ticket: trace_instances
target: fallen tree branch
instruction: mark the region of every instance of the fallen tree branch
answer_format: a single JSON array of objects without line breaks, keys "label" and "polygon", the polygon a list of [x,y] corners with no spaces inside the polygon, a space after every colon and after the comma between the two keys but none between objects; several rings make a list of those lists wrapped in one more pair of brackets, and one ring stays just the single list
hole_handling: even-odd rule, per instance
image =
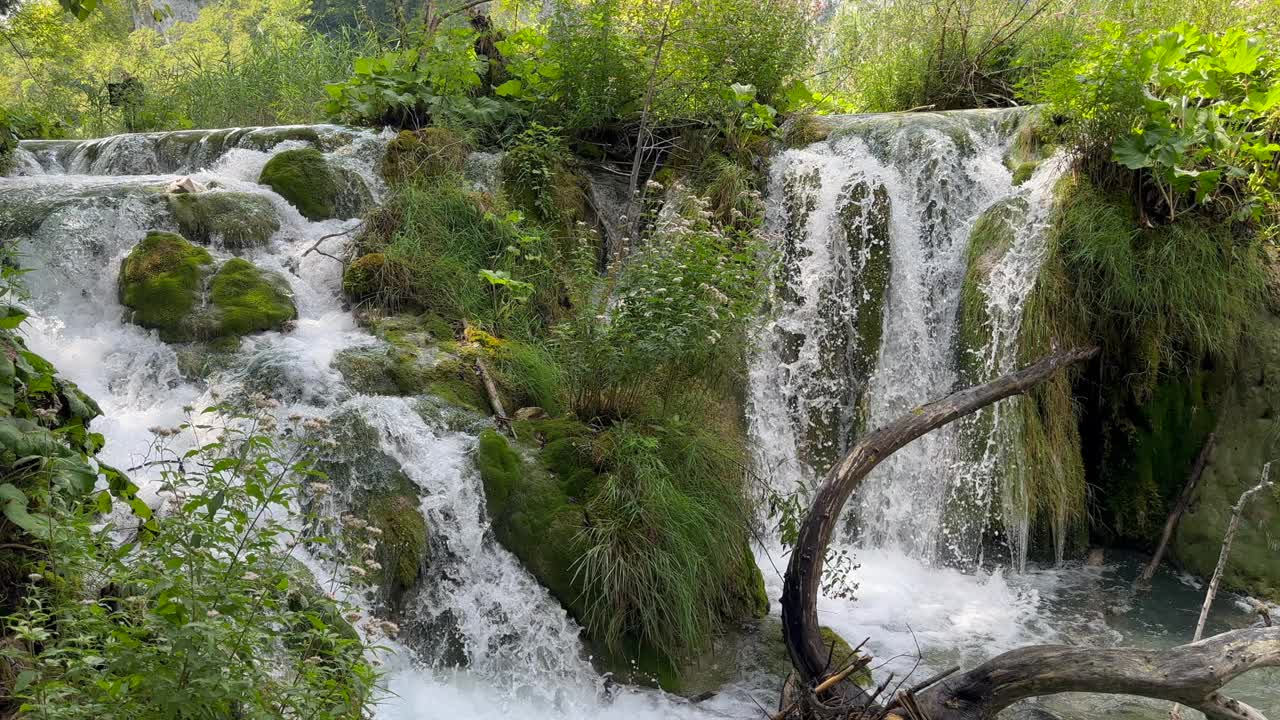
[{"label": "fallen tree branch", "polygon": [[984,720],[994,717],[1002,709],[1024,698],[1067,692],[1086,692],[1135,695],[1174,701],[1202,711],[1212,719],[1262,718],[1256,711],[1219,693],[1219,688],[1249,669],[1280,666],[1280,628],[1257,628],[1229,631],[1202,641],[1168,649],[1096,648],[1069,646],[1033,646],[1007,652],[963,674],[946,679],[916,697],[918,704],[932,720]]},{"label": "fallen tree branch", "polygon": [[[1271,485],[1270,476],[1271,461],[1263,465],[1259,483],[1243,492],[1234,506],[1222,544],[1219,558],[1207,589],[1193,637],[1193,643],[1202,638],[1208,615],[1214,601],[1223,576],[1235,535],[1238,529],[1244,506],[1252,496]],[[1180,707],[1175,705],[1170,714],[1171,720],[1179,720],[1182,716]]]},{"label": "fallen tree branch", "polygon": [[[874,432],[864,435],[830,472],[816,493],[798,535],[787,569],[781,601],[784,639],[803,688],[817,687],[826,668],[816,604],[826,550],[845,503],[860,481],[883,460],[906,444],[935,429],[995,402],[1027,391],[1063,368],[1091,357],[1097,353],[1097,348],[1089,347],[1057,352],[1028,367],[975,387],[962,390],[912,411]],[[859,687],[855,692],[867,700],[867,693]]]},{"label": "fallen tree branch", "polygon": [[1210,433],[1204,443],[1174,508],[1166,520],[1159,543],[1149,563],[1134,583],[1135,589],[1148,586],[1163,558],[1165,552],[1180,519],[1190,505],[1203,472],[1216,441],[1216,433]]}]

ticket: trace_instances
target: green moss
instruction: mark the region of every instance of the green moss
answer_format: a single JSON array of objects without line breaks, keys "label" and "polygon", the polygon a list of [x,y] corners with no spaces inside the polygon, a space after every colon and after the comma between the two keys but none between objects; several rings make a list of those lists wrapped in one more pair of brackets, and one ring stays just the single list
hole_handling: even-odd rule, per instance
[{"label": "green moss", "polygon": [[279,228],[275,209],[265,197],[248,193],[232,192],[173,193],[167,196],[169,207],[183,235],[197,242],[206,243],[219,240],[229,249],[235,250],[265,245]]},{"label": "green moss", "polygon": [[369,522],[383,532],[378,538],[378,554],[385,578],[390,583],[390,591],[393,596],[398,596],[413,586],[419,575],[421,564],[427,553],[428,545],[428,527],[419,509],[416,495],[392,495],[370,504],[367,510]]},{"label": "green moss", "polygon": [[210,303],[217,312],[218,329],[212,334],[219,336],[232,335],[238,336],[265,330],[278,329],[286,322],[298,316],[285,279],[273,273],[264,272],[248,261],[234,257],[222,265],[214,276],[211,284]]},{"label": "green moss", "polygon": [[314,221],[336,217],[335,203],[339,192],[338,182],[321,152],[313,148],[303,148],[282,152],[272,157],[264,167],[258,182],[269,187],[288,201],[306,218]]},{"label": "green moss", "polygon": [[575,618],[582,620],[586,615],[574,566],[579,555],[578,534],[584,520],[582,508],[572,503],[557,481],[539,468],[528,463],[496,432],[487,429],[480,436],[476,452],[476,462],[485,489],[486,501],[496,537],[509,550],[548,588]]},{"label": "green moss", "polygon": [[1040,165],[1039,161],[1020,163],[1013,171],[1012,176],[1012,183],[1015,187],[1021,185],[1031,178],[1035,171]]},{"label": "green moss", "polygon": [[430,178],[452,173],[461,173],[464,167],[468,150],[465,142],[459,135],[445,128],[431,127],[416,132],[404,130],[388,143],[379,170],[388,183],[399,183],[414,177]]},{"label": "green moss", "polygon": [[171,233],[151,232],[130,253],[123,262],[119,278],[120,302],[132,311],[132,321],[144,327],[157,329],[167,342],[191,339],[193,332],[187,321],[199,302],[203,283],[213,262],[208,252]]}]

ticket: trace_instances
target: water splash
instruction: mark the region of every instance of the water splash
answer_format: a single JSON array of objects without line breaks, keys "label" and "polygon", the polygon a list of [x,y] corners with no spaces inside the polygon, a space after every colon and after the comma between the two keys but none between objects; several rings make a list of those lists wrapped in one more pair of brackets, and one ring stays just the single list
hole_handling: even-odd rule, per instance
[{"label": "water splash", "polygon": [[[987,349],[994,367],[1011,361],[1022,305],[1037,273],[1055,169],[1044,167],[1029,183],[1015,189],[1005,159],[1021,111],[1000,111],[849,118],[831,139],[808,148],[788,151],[775,161],[771,177],[770,224],[779,240],[778,302],[762,337],[763,350],[753,363],[750,416],[760,464],[780,491],[811,485],[846,451],[855,437],[955,388],[960,381],[956,360],[956,322],[968,256],[969,233],[977,216],[994,204],[1017,197],[1033,208],[1018,228],[1018,240],[990,277],[990,320],[997,342]],[[989,530],[988,498],[1000,496],[999,474],[989,466],[969,467],[962,456],[957,427],[946,427],[927,435],[891,456],[862,483],[849,520],[864,547],[893,549],[926,561],[961,558],[973,563]],[[980,510],[956,521],[951,499],[960,484]]]}]

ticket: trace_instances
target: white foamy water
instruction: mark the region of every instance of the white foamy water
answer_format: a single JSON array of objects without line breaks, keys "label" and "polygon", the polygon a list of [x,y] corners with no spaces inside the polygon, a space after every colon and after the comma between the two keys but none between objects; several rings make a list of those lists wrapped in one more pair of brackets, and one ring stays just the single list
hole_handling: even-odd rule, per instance
[{"label": "white foamy water", "polygon": [[[431,530],[432,555],[398,619],[403,628],[385,661],[386,694],[376,713],[387,720],[438,718],[584,720],[759,717],[757,704],[773,709],[780,679],[745,668],[716,697],[696,704],[654,691],[610,687],[590,666],[577,626],[515,558],[494,542],[484,510],[482,487],[470,460],[475,438],[443,421],[427,398],[368,397],[354,393],[330,364],[340,350],[377,343],[341,304],[339,265],[307,250],[319,238],[354,226],[354,219],[309,222],[275,194],[253,182],[272,153],[314,141],[335,161],[366,179],[375,198],[382,190],[373,170],[383,138],[337,128],[246,129],[132,137],[90,143],[25,143],[22,177],[0,178],[0,236],[18,242],[34,317],[24,327],[28,342],[103,406],[104,415],[93,424],[108,440],[101,459],[122,469],[150,456],[151,426],[173,427],[187,418],[186,407],[202,408],[218,398],[263,390],[281,400],[281,416],[296,414],[335,418],[353,412],[377,432],[378,450],[396,461],[422,493],[420,508]],[[855,600],[824,596],[819,617],[854,643],[870,635],[879,678],[905,671],[919,642],[925,668],[974,663],[1026,642],[1172,642],[1181,637],[1182,618],[1153,615],[1141,607],[1123,616],[1108,615],[1114,583],[1104,571],[1062,570],[1016,575],[939,569],[903,549],[912,545],[887,536],[879,546],[852,548],[861,566]],[[275,211],[281,227],[268,246],[244,254],[289,278],[300,316],[289,332],[248,336],[226,366],[202,381],[183,379],[175,350],[154,334],[125,322],[115,280],[123,257],[150,229],[175,229],[160,190],[177,175],[190,174],[203,185],[263,195]],[[926,170],[896,161],[877,146],[945,148],[956,138],[928,133],[913,141],[851,135],[838,153],[808,149],[787,155],[798,166],[816,171],[815,210],[800,243],[814,254],[804,257],[800,296],[816,299],[777,318],[778,326],[800,334],[819,322],[816,298],[824,287],[849,328],[856,320],[864,295],[831,298],[829,289],[847,287],[823,278],[830,264],[838,266],[845,283],[866,266],[867,256],[824,248],[821,216],[831,217],[854,176],[883,184],[891,198],[915,198],[895,205],[891,221],[921,228],[936,220],[937,229],[920,233],[911,252],[895,247],[893,279],[937,290],[937,298],[890,296],[891,313],[902,312],[900,341],[921,354],[896,372],[924,377],[944,371],[928,365],[926,354],[944,343],[929,330],[946,309],[966,219],[950,219],[952,203],[970,215],[1009,188],[996,182],[992,191],[946,187],[968,177],[975,187],[997,171],[989,163],[994,146],[977,145],[984,154]],[[794,407],[787,402],[808,402],[807,386],[780,381],[760,362],[753,367],[753,427],[763,460],[777,482],[808,480],[798,459]],[[775,548],[771,562],[762,549],[760,560],[777,615],[781,580],[773,569],[786,566]],[[815,344],[788,369],[797,377],[821,367]],[[1097,717],[1092,701],[1068,706],[1068,717]],[[854,389],[879,387],[897,375],[879,371]],[[304,558],[323,581],[333,566],[316,558]],[[148,467],[131,473],[153,499]],[[915,251],[937,267],[907,270]],[[1244,622],[1237,608],[1218,621],[1220,626]],[[814,396],[819,411],[847,408]],[[889,399],[869,394],[866,408],[878,407]],[[993,144],[982,123],[972,136]],[[917,403],[905,386],[892,397]],[[1194,606],[1187,586],[1176,602]],[[857,200],[868,213],[875,204],[866,197]],[[348,238],[329,240],[335,253]],[[177,438],[176,448],[190,446],[191,438]],[[477,159],[479,166],[493,166],[491,156]]]},{"label": "white foamy water", "polygon": [[[780,298],[762,334],[762,349],[753,363],[750,414],[759,462],[776,488],[811,487],[860,433],[881,426],[916,406],[951,392],[958,384],[956,324],[967,261],[969,234],[978,216],[997,203],[1017,200],[1031,207],[1017,226],[1016,241],[992,272],[987,290],[992,341],[982,363],[1002,372],[1012,363],[1022,308],[1042,259],[1044,230],[1060,163],[1046,163],[1031,181],[1016,189],[1004,159],[1020,117],[1013,112],[994,112],[853,118],[829,141],[785,152],[772,166],[770,224],[781,241]],[[989,524],[988,512],[963,514],[948,505],[959,486],[983,509],[1001,492],[995,456],[968,467],[961,459],[957,427],[943,427],[899,450],[866,478],[852,503],[851,522],[864,548],[892,548],[927,562],[958,556],[973,560]]]}]

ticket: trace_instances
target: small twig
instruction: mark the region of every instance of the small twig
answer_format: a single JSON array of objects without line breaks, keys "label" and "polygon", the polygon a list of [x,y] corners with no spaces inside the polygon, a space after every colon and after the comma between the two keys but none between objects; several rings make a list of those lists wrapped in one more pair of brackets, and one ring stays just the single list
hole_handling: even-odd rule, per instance
[{"label": "small twig", "polygon": [[909,688],[907,692],[913,695],[918,693],[960,670],[960,666],[954,666],[932,676],[921,682]]},{"label": "small twig", "polygon": [[341,258],[329,254],[319,249],[320,245],[327,240],[348,235],[360,229],[364,226],[365,221],[362,221],[344,231],[323,236],[316,241],[308,250],[303,253],[302,258],[313,252],[343,263]]},{"label": "small twig", "polygon": [[45,554],[48,552],[42,549],[26,545],[15,543],[7,543],[3,544],[0,544],[0,550],[8,550],[13,549],[26,551],[36,553]]}]

